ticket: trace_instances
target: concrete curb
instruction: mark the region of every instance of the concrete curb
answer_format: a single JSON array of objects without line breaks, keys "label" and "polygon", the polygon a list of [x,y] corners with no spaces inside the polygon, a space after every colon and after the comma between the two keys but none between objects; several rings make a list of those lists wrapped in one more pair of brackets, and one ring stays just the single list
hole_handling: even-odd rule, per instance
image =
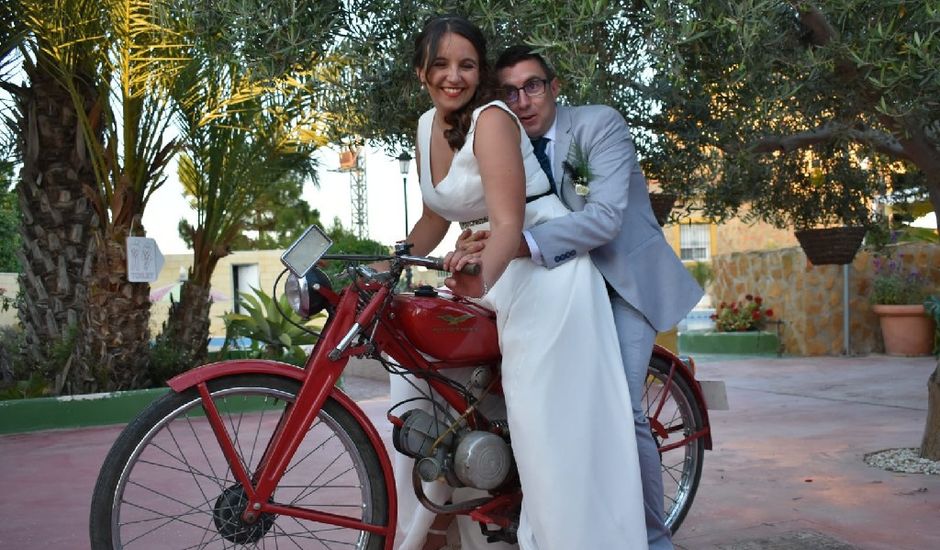
[{"label": "concrete curb", "polygon": [[0,401],[0,434],[7,434],[52,429],[76,428],[101,425],[127,423],[153,401],[167,392],[168,388],[153,389],[45,398],[38,398]]},{"label": "concrete curb", "polygon": [[[103,425],[127,423],[152,402],[167,392],[169,388],[152,389],[56,397],[7,400],[0,401],[0,435],[54,429],[68,429]],[[357,376],[387,383],[388,375],[377,361],[352,358],[345,372],[345,376]]]},{"label": "concrete curb", "polygon": [[779,341],[777,335],[771,332],[763,331],[729,332],[705,331],[688,331],[679,333],[679,347],[683,353],[692,355],[699,354],[734,354],[757,355],[776,355],[779,348]]}]

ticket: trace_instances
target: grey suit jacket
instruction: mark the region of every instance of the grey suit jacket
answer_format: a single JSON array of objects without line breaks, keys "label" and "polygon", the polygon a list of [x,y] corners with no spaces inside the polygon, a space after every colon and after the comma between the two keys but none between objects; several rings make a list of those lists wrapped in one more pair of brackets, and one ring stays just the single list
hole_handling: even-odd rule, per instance
[{"label": "grey suit jacket", "polygon": [[[657,331],[665,331],[673,327],[690,311],[703,295],[703,290],[690,275],[667,242],[650,206],[646,181],[639,166],[633,141],[624,119],[614,108],[598,105],[568,107],[559,105],[557,110],[553,171],[561,198],[573,212],[529,229],[549,269],[580,255],[588,254],[609,284],[629,303],[643,314]],[[589,194],[578,196],[571,180],[562,168],[562,161],[574,162],[577,147],[590,166]]]}]

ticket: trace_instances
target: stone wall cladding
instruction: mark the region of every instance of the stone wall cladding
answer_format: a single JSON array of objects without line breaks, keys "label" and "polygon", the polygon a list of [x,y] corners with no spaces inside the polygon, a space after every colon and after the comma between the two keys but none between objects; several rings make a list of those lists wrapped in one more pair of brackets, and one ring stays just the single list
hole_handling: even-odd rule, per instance
[{"label": "stone wall cladding", "polygon": [[[749,293],[763,296],[766,307],[773,309],[775,319],[783,321],[780,332],[784,352],[793,355],[838,355],[843,353],[843,268],[838,265],[815,266],[809,263],[800,247],[764,251],[742,252],[716,256],[714,260],[715,280],[711,288],[713,303],[736,301]],[[884,352],[877,316],[871,312],[869,297],[873,273],[873,254],[868,250],[862,249],[849,267],[850,351],[854,354]],[[906,269],[915,269],[931,280],[933,292],[940,292],[940,245],[926,243],[906,243],[889,247],[895,258],[900,258]],[[773,332],[774,324],[766,327]]]}]

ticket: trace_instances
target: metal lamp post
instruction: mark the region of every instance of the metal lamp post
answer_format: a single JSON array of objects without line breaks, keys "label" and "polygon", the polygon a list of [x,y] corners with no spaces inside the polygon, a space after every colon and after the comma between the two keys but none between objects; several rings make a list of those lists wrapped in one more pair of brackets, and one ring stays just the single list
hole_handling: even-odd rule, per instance
[{"label": "metal lamp post", "polygon": [[403,180],[404,204],[405,236],[406,239],[410,228],[408,222],[407,188],[407,180],[410,167],[410,163],[413,159],[407,151],[403,151],[397,158],[400,164],[400,170]]},{"label": "metal lamp post", "polygon": [[[403,182],[404,210],[405,229],[404,238],[406,242],[410,227],[408,221],[407,185],[408,174],[410,169],[410,163],[414,158],[406,151],[402,151],[397,158],[400,164],[400,172],[402,176]],[[411,267],[407,265],[405,272],[405,278],[406,288],[411,288],[412,282],[412,276]]]}]

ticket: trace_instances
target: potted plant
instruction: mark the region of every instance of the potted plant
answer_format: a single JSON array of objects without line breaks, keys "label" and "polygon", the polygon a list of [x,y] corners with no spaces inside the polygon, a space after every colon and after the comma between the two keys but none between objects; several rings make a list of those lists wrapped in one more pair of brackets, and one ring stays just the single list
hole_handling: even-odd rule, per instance
[{"label": "potted plant", "polygon": [[870,299],[873,305],[871,310],[878,315],[886,353],[890,355],[911,356],[929,355],[933,349],[935,328],[933,319],[927,316],[924,303],[929,293],[926,278],[914,269],[907,269],[903,264],[903,256],[897,259],[890,256],[876,255],[873,260],[874,274]]},{"label": "potted plant", "polygon": [[[724,180],[738,183],[712,191],[705,199],[728,205],[747,204],[749,209],[742,215],[745,221],[760,220],[782,229],[794,228],[796,237],[811,263],[815,265],[846,264],[852,261],[871,222],[872,214],[868,206],[871,197],[878,193],[878,174],[862,166],[860,152],[852,149],[848,143],[838,142],[817,144],[802,151],[791,151],[756,161],[746,155],[725,159]],[[721,217],[726,218],[727,214],[720,211]]]},{"label": "potted plant", "polygon": [[779,202],[776,206],[785,208],[779,213],[788,218],[795,228],[795,235],[812,265],[839,265],[851,263],[862,243],[871,217],[867,204],[867,197],[872,194],[873,175],[860,167],[853,154],[845,147],[832,145],[813,150],[815,167],[795,173],[793,185],[779,190]]}]

